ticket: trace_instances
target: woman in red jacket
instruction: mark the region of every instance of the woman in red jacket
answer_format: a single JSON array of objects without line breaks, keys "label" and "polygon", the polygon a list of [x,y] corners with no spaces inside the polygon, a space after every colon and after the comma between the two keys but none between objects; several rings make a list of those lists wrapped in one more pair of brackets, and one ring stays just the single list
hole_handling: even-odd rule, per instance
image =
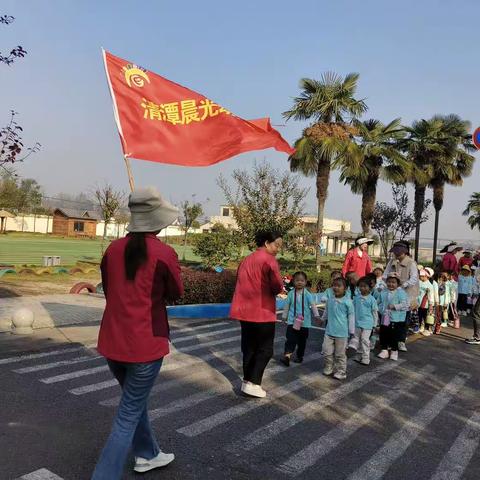
[{"label": "woman in red jacket", "polygon": [[348,251],[342,268],[342,276],[346,279],[348,272],[355,272],[360,279],[372,272],[372,266],[370,258],[368,254],[368,246],[373,244],[373,240],[364,237],[356,238],[355,247]]},{"label": "woman in red jacket", "polygon": [[127,237],[112,242],[105,253],[101,265],[103,287],[106,299],[106,306],[99,333],[98,350],[107,360],[110,369],[122,388],[122,396],[110,435],[93,474],[92,480],[119,480],[121,476],[131,447],[135,456],[135,472],[144,472],[166,465],[174,460],[174,455],[164,453],[160,450],[150,426],[147,411],[148,396],[162,365],[163,357],[169,353],[169,329],[165,302],[178,299],[184,292],[176,252],[157,238],[159,231],[171,224],[178,217],[178,210],[167,202],[153,189],[143,189],[131,193],[129,201],[131,216]]},{"label": "woman in red jacket", "polygon": [[238,269],[236,286],[231,308],[230,317],[241,322],[241,345],[243,356],[243,368],[244,376],[241,391],[248,395],[262,398],[266,396],[266,392],[261,388],[261,384],[264,371],[273,354],[276,316],[276,297],[283,289],[283,283],[276,257],[282,245],[281,233],[275,232],[261,232],[256,235],[256,244],[258,249],[243,260]]}]

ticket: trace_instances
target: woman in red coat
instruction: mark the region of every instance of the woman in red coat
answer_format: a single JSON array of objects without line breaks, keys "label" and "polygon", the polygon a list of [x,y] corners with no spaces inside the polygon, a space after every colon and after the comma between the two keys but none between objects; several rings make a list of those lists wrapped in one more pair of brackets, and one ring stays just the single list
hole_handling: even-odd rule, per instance
[{"label": "woman in red coat", "polygon": [[355,247],[348,251],[344,263],[342,270],[342,275],[345,279],[349,272],[355,272],[360,279],[372,272],[372,267],[371,260],[368,254],[368,246],[373,244],[373,240],[364,237],[356,238]]},{"label": "woman in red coat", "polygon": [[276,311],[276,297],[283,289],[283,281],[279,269],[278,263],[275,257],[278,253],[282,245],[282,239],[280,234],[276,232],[262,232],[256,235],[256,244],[258,249],[243,260],[238,269],[236,286],[230,313],[231,318],[239,320],[241,324],[241,345],[243,356],[243,368],[244,376],[241,391],[248,395],[261,398],[265,397],[266,393],[261,386],[264,371],[273,354],[273,346],[275,333]]},{"label": "woman in red coat", "polygon": [[135,472],[144,472],[166,465],[174,460],[174,455],[163,453],[159,447],[150,426],[147,411],[148,396],[161,367],[163,359],[169,352],[169,329],[165,302],[178,299],[184,292],[176,252],[157,238],[157,234],[177,218],[178,210],[163,200],[154,189],[143,189],[131,193],[129,201],[131,216],[127,237],[112,242],[105,253],[101,265],[103,287],[106,299],[106,306],[99,333],[98,350],[107,360],[110,369],[122,388],[122,395],[112,430],[93,474],[92,480],[119,480],[122,476],[125,463],[131,448],[135,457]]}]

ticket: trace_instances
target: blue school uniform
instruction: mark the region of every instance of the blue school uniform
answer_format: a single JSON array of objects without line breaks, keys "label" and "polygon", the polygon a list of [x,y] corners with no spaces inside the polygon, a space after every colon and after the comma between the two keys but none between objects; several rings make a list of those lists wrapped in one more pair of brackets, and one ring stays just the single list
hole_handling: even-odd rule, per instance
[{"label": "blue school uniform", "polygon": [[[304,318],[302,327],[309,328],[312,326],[312,305],[316,304],[314,295],[305,288],[302,293],[296,291],[295,288],[288,293],[286,301],[289,306],[287,321],[288,325],[293,325],[296,316],[303,314]],[[296,306],[295,303],[295,298],[296,300]]]},{"label": "blue school uniform", "polygon": [[468,295],[472,295],[475,281],[473,276],[469,276],[459,275],[458,280],[458,294]]},{"label": "blue school uniform", "polygon": [[393,291],[387,290],[383,290],[380,294],[378,305],[379,305],[379,313],[383,315],[388,309],[388,305],[396,305],[398,309],[393,310],[389,310],[390,314],[390,322],[404,322],[406,319],[406,314],[409,309],[409,301],[408,296],[404,289],[398,288]]},{"label": "blue school uniform", "polygon": [[332,296],[327,300],[326,309],[327,318],[326,335],[333,337],[344,338],[348,338],[350,333],[354,333],[354,306],[349,294],[347,293],[344,297],[338,298]]},{"label": "blue school uniform", "polygon": [[376,326],[376,322],[377,316],[375,312],[378,312],[378,304],[373,295],[370,294],[366,296],[360,295],[355,296],[353,301],[354,305],[355,313],[355,327],[367,330],[372,329]]}]

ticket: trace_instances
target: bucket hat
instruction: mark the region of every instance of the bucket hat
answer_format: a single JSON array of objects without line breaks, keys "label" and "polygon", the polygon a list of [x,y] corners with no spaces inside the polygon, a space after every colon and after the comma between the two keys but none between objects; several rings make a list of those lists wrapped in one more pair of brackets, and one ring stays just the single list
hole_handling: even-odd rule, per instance
[{"label": "bucket hat", "polygon": [[130,195],[128,204],[131,214],[131,219],[127,229],[130,233],[149,232],[154,232],[162,230],[173,223],[179,217],[179,210],[174,206],[161,197],[156,189],[151,187],[134,190]]}]

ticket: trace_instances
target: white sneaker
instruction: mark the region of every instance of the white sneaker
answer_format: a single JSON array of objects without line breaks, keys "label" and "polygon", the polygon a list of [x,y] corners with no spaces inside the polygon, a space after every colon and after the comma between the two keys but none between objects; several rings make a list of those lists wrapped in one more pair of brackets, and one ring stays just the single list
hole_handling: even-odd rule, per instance
[{"label": "white sneaker", "polygon": [[419,332],[422,333],[424,332],[425,328],[422,324],[419,328]]},{"label": "white sneaker", "polygon": [[389,357],[389,351],[387,350],[383,350],[376,356],[379,358],[384,359],[388,359]]},{"label": "white sneaker", "polygon": [[428,330],[424,330],[422,333],[423,336],[430,336],[431,334],[432,333]]},{"label": "white sneaker", "polygon": [[345,380],[347,378],[346,374],[337,372],[332,376],[336,379],[339,380]]},{"label": "white sneaker", "polygon": [[253,397],[260,398],[265,398],[266,396],[266,391],[262,389],[263,388],[259,385],[254,384],[250,382],[246,382],[242,383],[241,391],[245,394]]},{"label": "white sneaker", "polygon": [[157,468],[163,467],[171,463],[175,458],[174,454],[170,453],[164,453],[160,451],[160,452],[157,456],[150,460],[145,459],[140,457],[135,457],[135,462],[134,471],[139,473],[143,473]]},{"label": "white sneaker", "polygon": [[391,351],[390,354],[390,360],[397,361],[398,361],[398,351]]},{"label": "white sneaker", "polygon": [[405,342],[398,342],[398,350],[401,351],[406,352],[407,350],[407,348]]}]

